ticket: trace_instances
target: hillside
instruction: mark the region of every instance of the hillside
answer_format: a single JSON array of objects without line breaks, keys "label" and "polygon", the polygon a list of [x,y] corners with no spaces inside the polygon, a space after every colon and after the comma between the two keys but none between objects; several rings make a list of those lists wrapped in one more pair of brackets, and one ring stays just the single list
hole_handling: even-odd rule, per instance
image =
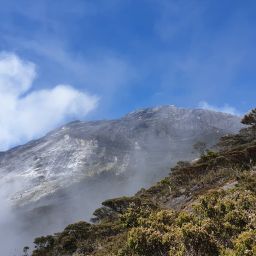
[{"label": "hillside", "polygon": [[[173,106],[163,106],[163,107],[143,109],[129,114],[120,119],[114,120],[83,122],[78,121],[73,122],[51,132],[42,138],[17,147],[0,154],[0,181],[9,182],[18,178],[24,180],[22,188],[12,195],[14,203],[21,206],[33,202],[37,202],[49,194],[57,192],[59,189],[68,187],[84,179],[88,179],[102,175],[117,175],[129,178],[135,175],[137,179],[141,179],[139,186],[149,185],[156,179],[166,175],[166,169],[182,158],[193,159],[198,153],[193,148],[194,142],[203,141],[210,148],[220,137],[226,134],[237,132],[241,127],[238,117],[221,113],[197,109],[193,110],[187,109],[180,109]],[[142,173],[142,168],[147,170]],[[155,169],[159,169],[156,175]]]},{"label": "hillside", "polygon": [[[62,229],[68,224],[80,219],[89,220],[94,210],[99,207],[101,202],[109,198],[133,194],[142,187],[148,187],[168,174],[169,168],[180,160],[191,160],[199,156],[199,152],[192,147],[196,142],[203,141],[208,148],[216,143],[221,136],[237,132],[241,127],[240,121],[238,117],[222,113],[199,109],[184,109],[171,106],[162,106],[162,107],[142,109],[128,114],[120,119],[84,122],[78,121],[67,124],[51,132],[42,138],[14,148],[0,154],[0,196],[2,191],[9,191],[6,196],[10,205],[10,212],[14,215],[11,224],[15,221],[13,233],[18,234],[17,241],[26,237],[27,242],[35,236],[51,233]],[[10,244],[13,237],[10,233]]]},{"label": "hillside", "polygon": [[103,206],[95,211],[93,220],[94,224],[82,221],[77,223],[68,225],[62,232],[44,237],[35,238],[36,247],[32,256],[47,256],[68,255],[72,256],[89,255],[149,256],[174,255],[196,256],[211,255],[239,256],[246,255],[256,255],[256,130],[255,126],[243,129],[236,135],[223,136],[218,145],[218,151],[210,151],[201,156],[197,161],[189,162],[180,162],[171,169],[170,175],[148,189],[142,189],[133,196],[107,200],[102,203]]}]

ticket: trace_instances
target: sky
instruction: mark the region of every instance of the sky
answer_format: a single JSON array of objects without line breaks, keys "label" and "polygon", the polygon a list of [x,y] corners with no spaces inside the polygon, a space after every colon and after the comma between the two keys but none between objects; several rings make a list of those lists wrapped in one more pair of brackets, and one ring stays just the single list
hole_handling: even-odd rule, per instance
[{"label": "sky", "polygon": [[255,106],[256,84],[256,14],[256,2],[252,0],[243,1],[233,0],[89,0],[36,0],[12,0],[6,1],[0,0],[0,116],[0,151],[41,136],[67,121],[78,120],[113,119],[139,108],[169,104],[187,108],[204,108],[241,115]]}]

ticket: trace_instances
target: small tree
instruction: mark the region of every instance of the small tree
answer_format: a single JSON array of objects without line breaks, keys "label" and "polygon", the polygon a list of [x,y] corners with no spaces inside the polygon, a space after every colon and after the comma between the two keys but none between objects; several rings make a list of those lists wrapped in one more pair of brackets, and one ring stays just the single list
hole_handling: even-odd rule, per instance
[{"label": "small tree", "polygon": [[252,109],[250,113],[246,114],[241,121],[242,124],[256,126],[256,108]]},{"label": "small tree", "polygon": [[23,254],[24,252],[23,256],[28,256],[29,254],[29,247],[27,246],[26,245],[23,249]]},{"label": "small tree", "polygon": [[207,146],[206,148],[206,143],[201,141],[199,141],[193,145],[193,147],[196,151],[200,153],[200,155],[203,155],[205,153]]}]

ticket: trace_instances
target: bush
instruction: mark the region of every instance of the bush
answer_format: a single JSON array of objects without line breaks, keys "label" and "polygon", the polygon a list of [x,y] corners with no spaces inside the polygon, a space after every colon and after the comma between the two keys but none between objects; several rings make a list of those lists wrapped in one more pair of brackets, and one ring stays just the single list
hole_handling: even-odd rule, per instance
[{"label": "bush", "polygon": [[34,240],[35,247],[39,249],[43,249],[42,248],[46,249],[52,247],[54,243],[54,238],[51,236],[41,236],[43,237],[39,237]]},{"label": "bush", "polygon": [[234,255],[237,256],[252,256],[256,255],[256,230],[250,230],[252,231],[247,231],[240,234],[236,240],[235,238],[234,244],[235,248],[234,251]]},{"label": "bush", "polygon": [[129,232],[127,244],[128,244],[129,248],[131,248],[133,252],[141,256],[145,256],[149,255],[156,256],[161,255],[165,255],[167,254],[169,250],[169,245],[167,240],[166,242],[165,236],[159,231],[155,229],[151,228],[138,227],[133,229]]},{"label": "bush", "polygon": [[218,256],[219,254],[219,250],[216,242],[204,228],[198,226],[194,226],[194,225],[190,223],[188,224],[187,224],[182,228],[184,245],[189,255],[194,256]]},{"label": "bush", "polygon": [[200,161],[201,162],[205,162],[218,157],[219,155],[219,154],[213,151],[208,150],[208,151],[201,156]]},{"label": "bush", "polygon": [[256,108],[254,109],[252,109],[250,113],[246,114],[241,121],[241,123],[245,124],[246,125],[251,125],[255,126],[256,124]]}]

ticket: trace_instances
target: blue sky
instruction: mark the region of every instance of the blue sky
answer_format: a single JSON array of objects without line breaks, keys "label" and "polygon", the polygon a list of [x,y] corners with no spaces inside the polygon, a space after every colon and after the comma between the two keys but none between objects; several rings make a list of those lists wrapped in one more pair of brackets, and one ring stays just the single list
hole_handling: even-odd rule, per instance
[{"label": "blue sky", "polygon": [[72,115],[61,120],[67,121],[72,118],[91,119],[106,119],[119,117],[128,112],[138,108],[166,104],[173,104],[179,107],[205,107],[238,113],[243,113],[255,106],[256,83],[256,54],[255,50],[256,40],[256,2],[252,0],[243,1],[229,0],[180,0],[78,0],[74,1],[66,0],[25,0],[21,1],[17,0],[1,1],[0,17],[0,51],[9,54],[13,54],[22,61],[26,61],[35,66],[35,75],[31,86],[17,97],[21,98],[32,93],[44,90],[51,90],[60,84],[70,85],[76,91],[98,99],[92,111],[86,111],[86,115]]}]

